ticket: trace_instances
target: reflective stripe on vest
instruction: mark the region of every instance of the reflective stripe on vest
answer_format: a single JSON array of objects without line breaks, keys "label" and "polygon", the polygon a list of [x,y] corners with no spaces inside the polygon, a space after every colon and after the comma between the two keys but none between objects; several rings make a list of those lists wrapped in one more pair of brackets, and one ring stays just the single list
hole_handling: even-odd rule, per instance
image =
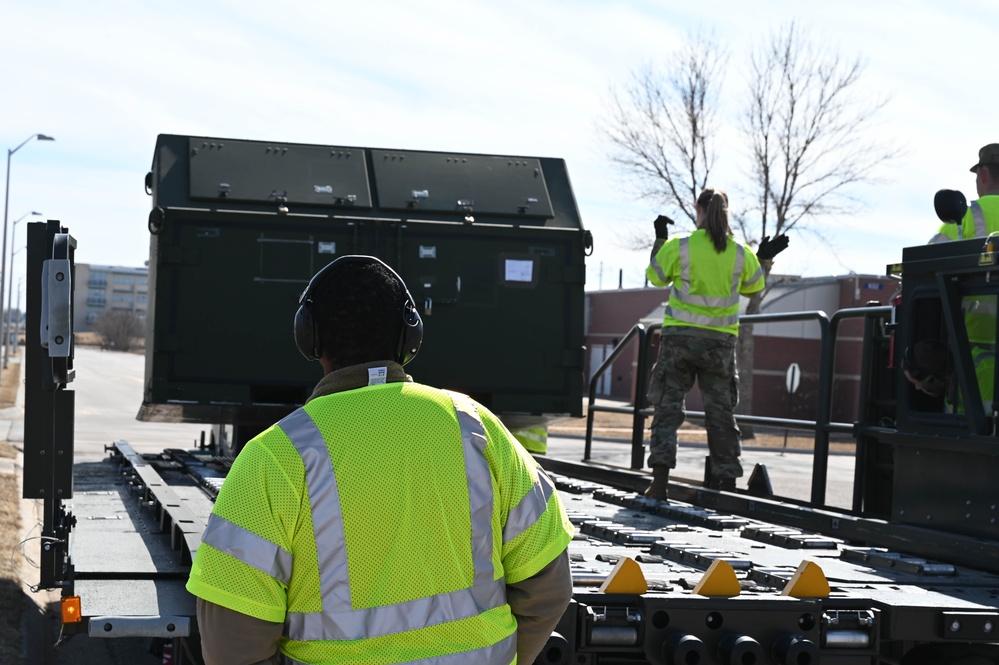
[{"label": "reflective stripe on vest", "polygon": [[235,524],[213,513],[209,517],[208,522],[202,537],[202,542],[211,546],[274,578],[286,586],[290,583],[293,559],[291,553],[266,539]]},{"label": "reflective stripe on vest", "polygon": [[662,282],[666,283],[670,283],[670,278],[666,275],[663,269],[658,260],[657,261],[654,255],[650,265]]},{"label": "reflective stripe on vest", "polygon": [[[709,297],[690,293],[691,263],[688,237],[679,239],[679,257],[681,272],[679,285],[674,284],[674,288],[671,293],[671,299],[675,298],[678,303],[722,309],[729,308],[738,303],[739,297],[738,287],[745,260],[745,250],[741,244],[735,243],[736,255],[729,297]],[[667,305],[666,315],[683,322],[714,327],[723,327],[735,324],[739,319],[738,312],[729,316],[711,316],[691,312]]]},{"label": "reflective stripe on vest", "polygon": [[513,432],[515,438],[522,439],[526,439],[541,444],[545,444],[547,440],[547,432],[545,428],[533,428],[529,429],[517,430]]},{"label": "reflective stripe on vest", "polygon": [[537,471],[539,482],[534,484],[531,489],[521,500],[515,508],[508,513],[507,520],[503,530],[503,542],[508,543],[532,526],[542,515],[546,510],[548,502],[555,490],[554,483],[544,470],[538,467]]},{"label": "reflective stripe on vest", "polygon": [[965,315],[977,315],[990,317],[994,319],[999,311],[999,307],[997,307],[997,301],[995,296],[982,296],[980,297],[970,296],[965,298],[962,304],[962,310]]},{"label": "reflective stripe on vest", "polygon": [[984,238],[988,236],[987,227],[983,211],[978,201],[976,200],[971,202],[970,206],[974,223],[975,237],[980,237]]}]

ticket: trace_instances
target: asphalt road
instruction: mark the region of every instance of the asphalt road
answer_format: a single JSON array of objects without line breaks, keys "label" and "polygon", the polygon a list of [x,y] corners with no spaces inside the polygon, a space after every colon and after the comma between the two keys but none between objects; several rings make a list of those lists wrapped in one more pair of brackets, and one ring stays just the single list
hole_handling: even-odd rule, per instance
[{"label": "asphalt road", "polygon": [[115,440],[125,439],[140,453],[155,452],[168,447],[184,448],[193,445],[206,425],[150,423],[135,420],[142,403],[144,375],[144,356],[138,354],[99,351],[92,347],[78,347],[75,352],[76,379],[69,387],[76,392],[75,461],[90,461],[105,457],[104,447]]}]

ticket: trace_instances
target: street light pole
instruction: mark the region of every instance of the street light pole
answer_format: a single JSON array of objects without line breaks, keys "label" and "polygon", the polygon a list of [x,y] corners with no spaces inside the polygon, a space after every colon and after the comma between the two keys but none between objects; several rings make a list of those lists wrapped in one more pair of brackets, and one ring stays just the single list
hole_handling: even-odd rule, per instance
[{"label": "street light pole", "polygon": [[[6,342],[4,349],[2,368],[7,369],[9,361],[11,342],[11,325],[13,317],[12,310],[12,292],[14,265],[16,227],[23,219],[29,215],[36,216],[42,216],[40,212],[32,211],[23,215],[13,222],[11,234],[11,242],[10,263],[11,277],[8,281],[8,293],[7,306],[4,329]],[[2,293],[0,293],[0,299],[2,299]]]},{"label": "street light pole", "polygon": [[55,141],[53,137],[38,133],[30,136],[13,149],[7,149],[7,156],[6,178],[3,231],[3,238],[2,249],[0,249],[0,277],[0,318],[2,318],[2,296],[4,281],[7,277],[6,272],[7,246],[7,227],[9,203],[10,168],[11,158],[14,153],[33,139],[41,141]]},{"label": "street light pole", "polygon": [[[15,323],[14,352],[17,352],[19,341],[20,320]],[[21,295],[22,285],[24,276],[20,276],[18,282],[18,298],[17,309],[19,313],[19,319],[20,319]]]}]

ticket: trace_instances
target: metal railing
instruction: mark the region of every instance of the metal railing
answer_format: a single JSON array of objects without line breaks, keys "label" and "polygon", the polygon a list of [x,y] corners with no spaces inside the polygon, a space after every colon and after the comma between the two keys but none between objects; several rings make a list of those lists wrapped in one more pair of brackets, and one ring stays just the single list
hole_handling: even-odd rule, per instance
[{"label": "metal railing", "polygon": [[[815,320],[819,326],[820,340],[820,359],[816,413],[815,421],[741,414],[736,414],[737,423],[768,425],[789,429],[814,431],[811,504],[824,507],[828,474],[829,438],[830,433],[853,433],[853,423],[831,422],[836,337],[840,323],[847,319],[890,316],[891,306],[872,306],[838,310],[831,318],[821,311],[774,313],[748,315],[740,317],[741,324]],[[654,414],[654,409],[648,408],[645,389],[650,369],[650,345],[651,333],[660,328],[659,324],[647,327],[639,322],[629,331],[592,375],[589,382],[586,434],[583,461],[591,460],[594,417],[597,411],[632,414],[631,469],[644,468],[644,419]],[[635,377],[634,404],[627,406],[596,405],[597,379],[610,369],[614,361],[633,341],[637,341],[639,348]],[[704,418],[704,412],[687,411],[687,417]]]}]

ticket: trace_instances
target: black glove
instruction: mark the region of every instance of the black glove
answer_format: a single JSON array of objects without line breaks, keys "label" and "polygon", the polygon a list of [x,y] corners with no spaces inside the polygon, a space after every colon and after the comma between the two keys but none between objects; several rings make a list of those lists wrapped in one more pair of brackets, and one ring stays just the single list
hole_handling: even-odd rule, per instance
[{"label": "black glove", "polygon": [[788,247],[789,239],[786,234],[780,234],[771,240],[769,236],[765,236],[761,242],[757,251],[757,256],[759,260],[772,260],[778,254]]},{"label": "black glove", "polygon": [[668,226],[675,223],[672,219],[664,215],[659,215],[654,222],[655,230],[657,239],[668,239]]}]

